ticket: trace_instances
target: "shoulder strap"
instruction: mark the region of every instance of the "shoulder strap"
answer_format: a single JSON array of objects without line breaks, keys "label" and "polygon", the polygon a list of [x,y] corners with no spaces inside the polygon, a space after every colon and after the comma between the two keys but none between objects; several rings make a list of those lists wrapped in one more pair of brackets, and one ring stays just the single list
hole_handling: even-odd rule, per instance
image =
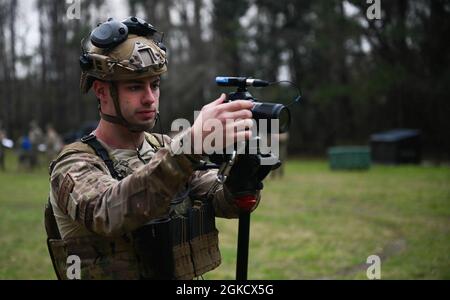
[{"label": "shoulder strap", "polygon": [[[111,174],[113,178],[120,180],[121,176],[118,174],[114,168],[113,162],[109,156],[108,152],[96,138],[93,134],[81,138],[81,142],[76,142],[65,146],[56,159],[51,163],[50,168],[50,174],[54,167],[60,160],[68,155],[81,152],[88,153],[99,156],[103,160]],[[153,135],[146,132],[145,137],[147,141],[156,151],[163,147],[162,146],[158,139]]]},{"label": "shoulder strap", "polygon": [[90,146],[95,152],[104,162],[105,163],[113,178],[118,179],[116,180],[121,180],[122,178],[116,171],[114,168],[113,162],[110,157],[108,152],[105,148],[97,139],[95,135],[91,134],[82,138],[81,137],[81,142],[86,144]]},{"label": "shoulder strap", "polygon": [[160,142],[153,134],[146,132],[145,133],[145,138],[150,145],[154,148],[155,152],[156,151],[163,147],[162,146]]}]

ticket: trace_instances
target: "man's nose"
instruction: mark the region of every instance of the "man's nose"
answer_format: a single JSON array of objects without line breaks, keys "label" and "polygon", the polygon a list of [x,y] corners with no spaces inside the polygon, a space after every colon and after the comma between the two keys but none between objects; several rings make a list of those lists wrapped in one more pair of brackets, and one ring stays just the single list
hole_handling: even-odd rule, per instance
[{"label": "man's nose", "polygon": [[156,98],[155,91],[152,89],[151,84],[149,84],[145,86],[145,91],[144,95],[142,99],[142,103],[145,104],[149,103],[151,104],[155,102],[156,102]]}]

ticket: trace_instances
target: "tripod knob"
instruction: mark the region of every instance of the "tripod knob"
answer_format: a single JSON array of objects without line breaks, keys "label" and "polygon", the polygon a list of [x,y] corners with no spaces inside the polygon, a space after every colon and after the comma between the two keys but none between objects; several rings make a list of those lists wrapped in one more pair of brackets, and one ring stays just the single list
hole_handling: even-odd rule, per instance
[{"label": "tripod knob", "polygon": [[240,196],[235,198],[236,203],[239,208],[243,211],[247,212],[251,212],[252,208],[256,205],[257,201],[256,196],[254,195],[243,195],[245,196]]}]

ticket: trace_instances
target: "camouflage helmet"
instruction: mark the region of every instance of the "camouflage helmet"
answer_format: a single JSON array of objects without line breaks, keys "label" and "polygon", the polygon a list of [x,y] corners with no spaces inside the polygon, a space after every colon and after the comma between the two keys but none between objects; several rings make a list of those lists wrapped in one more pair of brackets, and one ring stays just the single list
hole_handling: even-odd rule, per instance
[{"label": "camouflage helmet", "polygon": [[150,24],[141,19],[134,17],[130,17],[120,22],[111,19],[95,28],[90,35],[89,40],[84,39],[82,42],[82,53],[80,57],[80,65],[82,69],[80,84],[81,91],[86,94],[92,86],[94,80],[97,79],[107,81],[138,79],[161,74],[167,71],[167,67],[166,48],[158,38],[159,32]]}]

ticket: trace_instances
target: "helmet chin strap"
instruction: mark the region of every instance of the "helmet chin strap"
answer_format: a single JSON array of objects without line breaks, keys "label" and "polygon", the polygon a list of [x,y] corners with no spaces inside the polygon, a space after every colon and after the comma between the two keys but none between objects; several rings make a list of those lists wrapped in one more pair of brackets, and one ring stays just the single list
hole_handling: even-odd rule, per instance
[{"label": "helmet chin strap", "polygon": [[[109,82],[111,83],[110,88],[110,93],[116,110],[117,116],[111,116],[113,115],[104,114],[99,108],[101,118],[109,122],[121,125],[127,128],[130,132],[137,133],[147,131],[154,127],[155,123],[153,124],[146,125],[134,124],[129,122],[123,117],[120,106],[119,101],[117,85],[113,82]],[[156,117],[159,118],[159,112]]]}]

